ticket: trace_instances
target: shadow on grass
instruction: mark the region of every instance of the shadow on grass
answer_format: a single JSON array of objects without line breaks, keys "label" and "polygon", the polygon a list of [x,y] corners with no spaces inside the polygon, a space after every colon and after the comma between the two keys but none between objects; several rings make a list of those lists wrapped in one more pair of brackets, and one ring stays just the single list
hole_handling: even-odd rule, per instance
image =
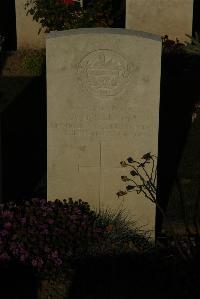
[{"label": "shadow on grass", "polygon": [[45,189],[43,194],[38,194],[34,190],[36,185],[46,171],[46,84],[45,76],[41,77],[2,77],[0,82],[1,104],[0,110],[1,124],[1,148],[2,194],[2,198],[4,202],[11,200],[17,201],[35,196],[46,196]]},{"label": "shadow on grass", "polygon": [[75,276],[69,299],[79,299],[77,298],[88,299],[112,299],[147,298],[163,298],[167,299],[172,298],[194,298],[194,289],[188,281],[188,274],[187,269],[180,264],[176,264],[174,260],[167,258],[163,259],[155,256],[133,255],[135,256],[122,256],[118,258],[110,257],[93,258],[82,261],[79,266]]},{"label": "shadow on grass", "polygon": [[1,267],[0,270],[0,295],[2,299],[35,299],[37,298],[36,294],[37,290],[37,280],[35,279],[33,274],[30,268],[24,267],[17,265],[9,265],[11,266],[5,268]]},{"label": "shadow on grass", "polygon": [[[195,102],[199,101],[200,95],[199,89],[200,79],[199,75],[200,63],[200,56],[172,53],[163,55],[162,60],[161,90],[160,103],[159,141],[158,170],[158,199],[164,210],[167,207],[170,193],[177,175],[177,171],[179,166],[185,145],[189,130],[190,130],[192,121],[192,114]],[[158,210],[157,212],[157,230],[160,231],[162,223],[162,218]]]},{"label": "shadow on grass", "polygon": [[[6,61],[9,55],[9,53],[5,51],[0,51],[0,77],[2,75],[2,71],[6,63]],[[0,94],[0,100],[2,95],[3,94]]]},{"label": "shadow on grass", "polygon": [[[94,257],[82,259],[77,263],[75,272],[69,294],[67,298],[56,297],[51,299],[114,299],[150,298],[159,298],[167,299],[171,298],[188,299],[195,298],[195,292],[198,288],[198,282],[199,276],[195,278],[189,267],[182,263],[176,261],[168,255],[168,257],[156,256],[155,254],[145,255],[133,254],[135,255],[124,255],[116,257],[110,256],[102,256],[98,258]],[[34,277],[32,272],[29,268],[25,268],[17,266],[11,266],[8,270],[0,269],[1,281],[0,280],[1,293],[2,299],[37,299],[37,294],[38,282]]]}]

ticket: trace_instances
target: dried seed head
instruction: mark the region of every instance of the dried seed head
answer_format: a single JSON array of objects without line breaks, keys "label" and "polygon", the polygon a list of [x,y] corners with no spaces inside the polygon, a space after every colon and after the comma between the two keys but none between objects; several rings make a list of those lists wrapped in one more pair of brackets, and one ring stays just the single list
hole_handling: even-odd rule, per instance
[{"label": "dried seed head", "polygon": [[121,161],[120,163],[122,167],[127,167],[128,166],[126,162],[125,161]]},{"label": "dried seed head", "polygon": [[129,179],[127,176],[126,176],[121,176],[121,180],[125,182],[130,180]]},{"label": "dried seed head", "polygon": [[121,190],[116,193],[116,194],[118,197],[118,198],[127,194],[127,193],[128,192],[124,191]]}]

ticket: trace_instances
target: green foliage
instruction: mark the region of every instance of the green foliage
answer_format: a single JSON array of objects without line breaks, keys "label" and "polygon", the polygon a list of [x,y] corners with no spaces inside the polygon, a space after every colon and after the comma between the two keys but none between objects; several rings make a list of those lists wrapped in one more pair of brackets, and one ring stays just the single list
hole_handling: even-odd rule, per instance
[{"label": "green foliage", "polygon": [[189,43],[188,41],[183,42],[185,43],[180,43],[178,39],[174,40],[170,40],[167,35],[163,36],[162,37],[162,43],[163,53],[167,54],[170,53],[183,53],[196,55],[200,55],[200,34],[199,34],[196,32],[194,37],[191,36],[187,34],[185,35],[190,39]]},{"label": "green foliage", "polygon": [[45,63],[45,56],[43,52],[41,51],[38,51],[34,52],[26,53],[24,56],[22,64],[22,67],[31,74],[35,76],[40,76],[42,71],[42,69]]},{"label": "green foliage", "polygon": [[124,13],[124,11],[123,0],[119,5],[119,1],[107,0],[90,0],[87,5],[86,12],[89,22],[85,25],[88,25],[88,27],[120,27],[120,21]]},{"label": "green foliage", "polygon": [[113,0],[96,0],[90,1],[83,7],[81,7],[79,2],[75,1],[71,1],[67,3],[63,0],[27,0],[25,6],[27,13],[32,15],[33,19],[41,24],[41,28],[39,31],[44,27],[46,32],[57,30],[63,30],[76,28],[95,27],[117,27],[120,19],[123,13],[123,6],[116,6]]},{"label": "green foliage", "polygon": [[185,35],[190,38],[190,42],[186,42],[186,47],[185,49],[187,53],[192,54],[200,55],[200,33],[199,35],[196,31],[195,36],[196,37],[189,36],[191,35]]},{"label": "green foliage", "polygon": [[103,210],[98,213],[95,221],[95,225],[101,230],[101,242],[95,244],[89,248],[89,254],[96,255],[118,255],[126,253],[134,253],[132,252],[142,253],[152,247],[149,237],[148,233],[144,231],[139,229],[134,221],[129,219],[126,213],[122,210],[116,211],[107,210]]},{"label": "green foliage", "polygon": [[65,4],[64,1],[54,0],[27,0],[25,7],[26,11],[27,9],[27,14],[31,14],[33,17],[33,19],[41,24],[41,27],[45,28],[47,32],[55,30],[60,30],[72,28],[78,26],[79,21],[82,16],[83,11],[80,7],[80,5],[75,2],[72,4]]}]

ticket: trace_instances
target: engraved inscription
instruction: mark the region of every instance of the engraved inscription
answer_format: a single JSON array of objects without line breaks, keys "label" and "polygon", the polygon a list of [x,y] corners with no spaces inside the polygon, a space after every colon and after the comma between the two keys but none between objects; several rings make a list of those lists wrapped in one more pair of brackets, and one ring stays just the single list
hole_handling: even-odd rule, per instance
[{"label": "engraved inscription", "polygon": [[101,49],[89,53],[82,59],[78,65],[77,69],[79,80],[84,88],[85,88],[91,93],[96,96],[106,97],[111,96],[115,96],[125,88],[125,86],[129,79],[132,69],[132,65],[127,62],[125,58],[118,53],[112,50],[106,49]]},{"label": "engraved inscription", "polygon": [[112,109],[110,112],[105,109],[95,108],[89,108],[80,110],[78,109],[71,110],[71,113],[66,113],[66,118],[62,120],[49,122],[50,128],[55,129],[63,130],[65,135],[85,137],[88,136],[98,137],[125,136],[130,136],[135,137],[144,136],[144,132],[147,132],[152,129],[152,124],[147,121],[147,120],[141,124],[138,123],[138,115],[141,119],[141,112],[137,111],[137,116],[134,110],[132,109]]}]

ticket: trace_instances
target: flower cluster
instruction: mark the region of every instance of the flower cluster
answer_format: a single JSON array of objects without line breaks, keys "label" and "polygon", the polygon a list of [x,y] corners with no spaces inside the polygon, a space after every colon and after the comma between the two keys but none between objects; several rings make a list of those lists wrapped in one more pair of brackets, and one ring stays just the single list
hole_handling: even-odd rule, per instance
[{"label": "flower cluster", "polygon": [[11,202],[6,205],[0,205],[0,264],[6,263],[10,261],[18,262],[33,267],[38,275],[42,274],[46,276],[53,273],[57,273],[66,269],[74,258],[79,256],[85,252],[90,245],[100,241],[101,231],[95,224],[95,213],[91,211],[89,205],[81,200],[73,201],[71,199],[62,201],[57,200],[53,202],[48,201],[44,199],[32,199],[19,204],[15,204]]}]

